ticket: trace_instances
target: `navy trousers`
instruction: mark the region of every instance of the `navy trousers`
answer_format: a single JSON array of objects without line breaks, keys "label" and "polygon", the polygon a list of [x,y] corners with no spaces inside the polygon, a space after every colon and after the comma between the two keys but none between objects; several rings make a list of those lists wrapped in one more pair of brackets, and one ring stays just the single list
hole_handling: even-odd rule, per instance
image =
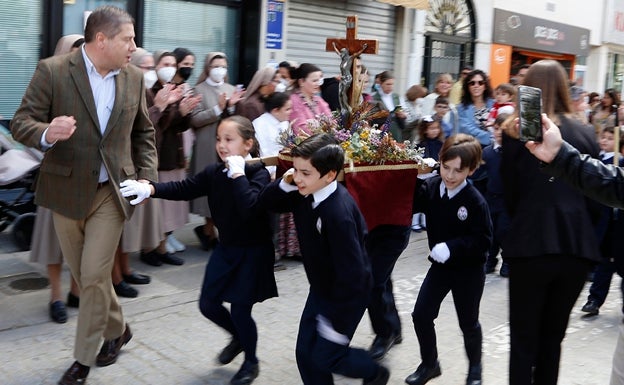
[{"label": "navy trousers", "polygon": [[421,286],[412,315],[415,331],[419,342],[422,362],[425,366],[434,367],[438,359],[437,344],[434,321],[438,317],[440,307],[443,300],[450,290],[452,294],[460,328],[463,332],[464,344],[470,366],[479,365],[481,361],[482,351],[482,335],[481,326],[478,319],[480,302],[484,288],[485,276],[483,265],[457,268],[451,268],[434,263],[430,268]]},{"label": "navy trousers", "polygon": [[[347,377],[369,379],[374,377],[377,373],[379,365],[372,359],[366,350],[353,348],[348,345],[333,342],[319,335],[317,317],[320,313],[320,309],[327,308],[328,303],[310,291],[301,317],[296,345],[296,355],[297,365],[304,385],[334,385],[332,373],[340,374]],[[339,332],[351,340],[354,333],[361,319],[366,308],[366,301],[362,301],[361,311],[350,314],[344,314],[349,324],[348,330]]]},{"label": "navy trousers", "polygon": [[367,238],[366,247],[371,262],[373,281],[373,288],[370,302],[368,306],[368,311],[373,331],[377,336],[385,338],[401,335],[401,327],[400,318],[395,303],[393,291],[393,283],[391,277],[396,261],[409,243],[410,227],[404,226],[382,225],[371,230]]}]

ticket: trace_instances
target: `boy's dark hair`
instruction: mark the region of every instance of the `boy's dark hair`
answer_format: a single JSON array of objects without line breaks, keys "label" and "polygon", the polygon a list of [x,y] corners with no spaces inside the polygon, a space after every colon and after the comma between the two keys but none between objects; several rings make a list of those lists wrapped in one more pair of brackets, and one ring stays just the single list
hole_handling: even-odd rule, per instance
[{"label": "boy's dark hair", "polygon": [[255,135],[255,130],[251,121],[247,118],[240,115],[232,115],[221,120],[220,124],[226,122],[232,122],[237,125],[238,132],[244,141],[251,139],[253,140],[253,145],[249,152],[252,157],[259,157],[260,152],[260,148],[259,143]]},{"label": "boy's dark hair", "polygon": [[443,104],[448,105],[449,103],[449,101],[447,97],[442,96],[438,96],[435,101],[435,104]]},{"label": "boy's dark hair", "polygon": [[494,122],[494,126],[495,125],[501,126],[511,115],[512,114],[502,113],[500,114],[498,114]]},{"label": "boy's dark hair", "polygon": [[275,92],[264,97],[263,96],[265,111],[270,113],[273,109],[277,108],[281,108],[290,100],[290,96],[284,92]]},{"label": "boy's dark hair", "polygon": [[290,150],[293,158],[298,157],[304,159],[309,160],[312,166],[323,176],[332,171],[340,172],[344,164],[344,150],[338,145],[336,140],[330,134],[315,134],[306,139],[297,146]]},{"label": "boy's dark hair", "polygon": [[442,163],[459,157],[461,162],[460,163],[461,168],[467,167],[471,170],[475,170],[480,164],[482,160],[482,151],[480,143],[473,136],[460,133],[451,136],[446,139],[440,151],[439,157],[440,163]]},{"label": "boy's dark hair", "polygon": [[516,87],[509,83],[502,83],[497,86],[495,90],[498,91],[509,94],[512,98],[514,98],[516,94]]}]

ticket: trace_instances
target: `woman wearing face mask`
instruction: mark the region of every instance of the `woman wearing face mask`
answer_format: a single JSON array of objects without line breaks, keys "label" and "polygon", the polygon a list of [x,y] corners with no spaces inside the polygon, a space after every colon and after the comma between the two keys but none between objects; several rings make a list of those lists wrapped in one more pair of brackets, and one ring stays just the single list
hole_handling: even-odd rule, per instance
[{"label": "woman wearing face mask", "polygon": [[176,60],[176,65],[177,71],[172,81],[175,85],[183,85],[183,93],[186,94],[191,88],[187,82],[192,74],[195,64],[195,56],[189,49],[179,47],[172,50]]},{"label": "woman wearing face mask", "polygon": [[[227,82],[227,56],[221,52],[210,52],[206,57],[203,70],[198,79],[195,89],[196,94],[201,95],[202,99],[194,111],[190,122],[196,137],[193,147],[193,153],[191,163],[191,174],[196,174],[207,166],[218,161],[217,153],[213,150],[207,150],[216,148],[216,129],[221,118],[235,113],[237,104],[245,94],[245,91],[237,91],[235,87]],[[206,198],[202,198],[191,201],[191,212],[203,216],[206,224],[195,228],[195,232],[205,250],[211,249],[217,243],[217,234]]]},{"label": "woman wearing face mask", "polygon": [[294,71],[295,89],[290,98],[292,105],[292,110],[290,116],[293,132],[297,135],[302,131],[310,134],[307,121],[311,119],[315,119],[321,115],[331,116],[332,114],[329,105],[318,95],[320,91],[320,87],[323,83],[323,75],[321,69],[315,65],[308,63],[303,63]]},{"label": "woman wearing face mask", "polygon": [[285,85],[281,84],[276,70],[270,67],[266,67],[257,71],[254,75],[247,89],[245,98],[237,104],[236,111],[237,114],[246,117],[252,121],[257,118],[265,112],[264,102],[265,98],[275,92],[283,92],[285,89]]}]

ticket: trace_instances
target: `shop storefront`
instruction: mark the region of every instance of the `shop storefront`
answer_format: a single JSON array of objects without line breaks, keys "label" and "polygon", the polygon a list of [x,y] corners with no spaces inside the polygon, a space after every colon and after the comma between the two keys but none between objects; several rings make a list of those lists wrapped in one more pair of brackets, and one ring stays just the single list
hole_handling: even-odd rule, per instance
[{"label": "shop storefront", "polygon": [[621,93],[623,88],[624,76],[624,3],[617,1],[609,1],[606,11],[606,20],[603,33],[604,39],[604,50],[607,56],[606,61],[606,67],[604,77],[605,89],[610,88],[614,88]]},{"label": "shop storefront", "polygon": [[498,9],[494,9],[493,42],[491,49],[490,72],[493,86],[505,82],[509,82],[511,76],[515,74],[522,65],[529,64],[542,59],[551,59],[559,61],[569,74],[570,79],[575,79],[584,75],[574,68],[578,61],[584,65],[584,58],[589,55],[589,39],[590,31],[586,29]]}]

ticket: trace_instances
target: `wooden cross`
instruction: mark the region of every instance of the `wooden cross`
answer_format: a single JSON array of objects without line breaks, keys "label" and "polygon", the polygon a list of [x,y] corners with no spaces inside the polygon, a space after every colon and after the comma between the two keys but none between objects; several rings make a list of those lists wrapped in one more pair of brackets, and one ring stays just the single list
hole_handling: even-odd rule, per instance
[{"label": "wooden cross", "polygon": [[338,49],[347,48],[350,54],[357,52],[362,49],[363,45],[367,43],[367,46],[363,53],[370,54],[378,54],[378,40],[363,40],[357,39],[357,30],[358,16],[348,16],[346,23],[346,39],[328,38],[326,40],[326,51],[334,51],[333,43],[335,43]]},{"label": "wooden cross", "polygon": [[[357,53],[376,54],[378,53],[378,41],[376,40],[357,39],[357,29],[358,17],[354,15],[355,16],[348,16],[346,22],[346,39],[334,38],[326,38],[326,51],[332,51],[334,52],[346,48],[348,55],[352,55]],[[350,69],[353,81],[354,82],[358,81],[358,76],[359,74],[356,70],[355,65]],[[353,106],[355,87],[351,87],[349,94],[349,104]]]}]

